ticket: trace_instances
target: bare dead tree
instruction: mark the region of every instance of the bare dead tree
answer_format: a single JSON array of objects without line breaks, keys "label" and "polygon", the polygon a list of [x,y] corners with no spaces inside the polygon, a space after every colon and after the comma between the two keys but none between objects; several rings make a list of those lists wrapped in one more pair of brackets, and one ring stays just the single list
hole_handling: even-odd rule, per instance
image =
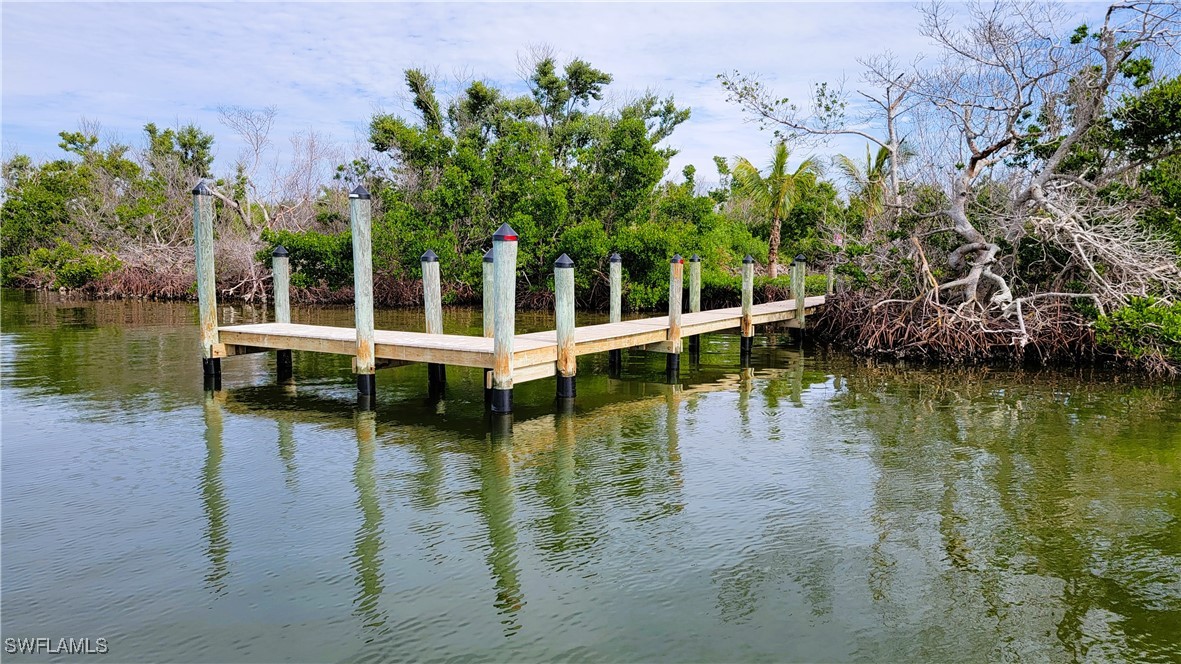
[{"label": "bare dead tree", "polygon": [[[945,5],[936,2],[922,9],[923,31],[942,49],[938,66],[923,73],[913,91],[945,116],[946,125],[960,137],[960,161],[950,184],[949,203],[943,212],[963,242],[948,255],[948,263],[964,275],[939,287],[961,293],[964,305],[979,306],[987,288],[990,303],[1011,314],[1015,298],[998,260],[1000,249],[995,236],[986,236],[969,217],[968,209],[977,185],[984,176],[1007,171],[1014,185],[1011,205],[991,216],[991,224],[1010,241],[1021,237],[1028,225],[1043,239],[1063,243],[1093,278],[1103,299],[1122,301],[1126,294],[1143,292],[1145,285],[1137,279],[1116,284],[1105,281],[1090,261],[1095,258],[1120,259],[1124,270],[1145,271],[1167,280],[1169,271],[1160,271],[1159,243],[1133,233],[1128,214],[1116,214],[1077,196],[1079,191],[1094,191],[1095,182],[1127,172],[1134,165],[1120,164],[1107,173],[1094,174],[1090,183],[1063,170],[1063,162],[1110,108],[1123,63],[1144,45],[1166,43],[1175,37],[1181,10],[1174,3],[1138,2],[1110,6],[1094,40],[1063,38],[1066,14],[1057,5],[1001,2],[967,5],[967,23]],[[1050,154],[1016,170],[1004,162],[1023,145],[1042,136],[1042,128],[1033,134],[1025,122],[1037,110],[1058,122]],[[1082,240],[1107,232],[1106,240],[1089,243],[1094,251],[1082,249]],[[1166,296],[1176,290],[1168,281],[1156,283]],[[1050,187],[1052,182],[1072,182],[1073,187]],[[1125,223],[1096,223],[1115,218]]]},{"label": "bare dead tree", "polygon": [[319,133],[310,130],[290,136],[292,158],[284,170],[276,170],[272,179],[279,184],[281,194],[277,202],[276,212],[270,223],[275,226],[305,231],[315,218],[315,205],[317,200],[325,191],[332,181],[332,164],[340,163],[343,153],[338,146]]},{"label": "bare dead tree", "polygon": [[[778,137],[793,143],[813,144],[826,142],[834,136],[857,136],[887,150],[889,155],[888,192],[892,208],[896,210],[902,205],[900,168],[902,144],[905,139],[899,128],[899,120],[914,108],[916,101],[911,93],[918,81],[913,69],[902,65],[895,55],[887,51],[857,60],[863,66],[862,85],[855,91],[868,110],[849,116],[850,96],[842,81],[833,86],[821,82],[812,87],[812,98],[806,107],[800,107],[786,98],[779,97],[755,74],[742,74],[736,71],[720,74],[718,78],[727,92],[727,99],[741,107],[751,119],[766,128],[773,129]],[[881,124],[884,137],[863,127]]]},{"label": "bare dead tree", "polygon": [[[253,226],[252,199],[256,201],[261,199],[255,177],[266,149],[270,144],[269,136],[277,114],[276,107],[272,105],[257,109],[238,106],[222,106],[218,108],[220,122],[234,131],[245,144],[239,156],[236,166],[244,178],[243,189],[244,199],[241,204],[244,208],[243,218],[248,226]],[[269,220],[267,207],[262,204],[261,208],[264,218],[264,226]]]}]

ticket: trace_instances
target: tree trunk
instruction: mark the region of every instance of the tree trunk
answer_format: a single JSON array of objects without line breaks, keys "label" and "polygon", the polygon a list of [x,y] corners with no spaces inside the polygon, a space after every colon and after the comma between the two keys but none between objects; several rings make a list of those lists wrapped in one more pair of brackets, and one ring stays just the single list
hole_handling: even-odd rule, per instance
[{"label": "tree trunk", "polygon": [[781,235],[780,220],[777,216],[772,219],[769,240],[769,251],[768,255],[769,265],[769,273],[771,278],[776,278],[778,274],[778,257]]},{"label": "tree trunk", "polygon": [[992,270],[991,266],[1000,248],[976,229],[969,219],[966,210],[970,194],[970,183],[975,174],[975,164],[957,181],[949,208],[944,212],[953,222],[955,231],[965,240],[964,244],[949,253],[949,265],[954,269],[968,268],[967,276],[941,285],[939,290],[962,289],[964,302],[979,304],[979,290],[981,279],[985,278],[996,284],[997,291],[992,298],[993,303],[1006,306],[1012,301],[1013,297],[1007,282]]}]

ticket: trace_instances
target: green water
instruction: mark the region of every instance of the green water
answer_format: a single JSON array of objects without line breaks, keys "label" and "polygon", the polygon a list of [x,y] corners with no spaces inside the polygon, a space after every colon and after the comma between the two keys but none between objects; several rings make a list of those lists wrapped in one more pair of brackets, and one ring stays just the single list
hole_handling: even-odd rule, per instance
[{"label": "green water", "polygon": [[[295,353],[296,385],[275,385],[273,356],[261,355],[225,359],[222,390],[206,393],[201,381],[195,307],[189,304],[63,302],[57,296],[8,291],[2,303],[0,637],[105,639],[108,653],[82,656],[3,654],[5,661],[380,661],[389,659],[511,661],[1181,661],[1181,411],[1176,386],[1139,385],[1110,375],[904,369],[871,365],[795,342],[786,332],[757,338],[753,369],[739,370],[737,337],[708,335],[699,366],[686,357],[676,385],[665,384],[663,356],[630,353],[620,380],[608,379],[606,356],[581,357],[575,412],[555,413],[552,379],[520,386],[511,430],[484,419],[480,372],[450,368],[445,398],[428,399],[425,367],[379,371],[377,412],[356,412],[348,358]],[[295,309],[297,322],[349,325],[350,309]],[[418,312],[377,312],[379,328],[421,329]],[[479,312],[448,311],[448,332],[475,332]],[[266,319],[262,309],[222,307],[222,324]],[[549,326],[546,316],[522,316],[525,329]]]}]

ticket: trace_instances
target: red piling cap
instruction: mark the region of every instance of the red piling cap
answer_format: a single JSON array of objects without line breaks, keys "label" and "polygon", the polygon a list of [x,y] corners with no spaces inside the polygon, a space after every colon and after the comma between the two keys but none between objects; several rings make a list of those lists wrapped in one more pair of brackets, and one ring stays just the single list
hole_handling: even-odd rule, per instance
[{"label": "red piling cap", "polygon": [[518,237],[517,232],[510,227],[506,222],[494,233],[493,238],[494,241],[517,241]]}]

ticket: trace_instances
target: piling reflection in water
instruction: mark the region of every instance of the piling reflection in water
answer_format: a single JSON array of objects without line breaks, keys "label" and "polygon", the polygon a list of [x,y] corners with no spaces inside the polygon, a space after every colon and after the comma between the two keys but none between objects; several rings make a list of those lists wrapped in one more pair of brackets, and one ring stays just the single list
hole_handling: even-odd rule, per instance
[{"label": "piling reflection in water", "polygon": [[355,535],[352,561],[357,589],[357,596],[354,602],[354,609],[367,629],[380,629],[385,625],[386,615],[380,608],[380,601],[383,589],[383,577],[381,568],[382,532],[383,514],[380,495],[374,470],[377,439],[376,415],[372,410],[358,409],[354,416],[357,442],[357,455],[353,470],[353,479],[357,494],[356,506],[361,516],[361,523]]},{"label": "piling reflection in water", "polygon": [[288,488],[294,490],[297,486],[296,450],[293,432],[294,424],[288,419],[277,419],[276,423],[278,431],[278,453],[283,466],[285,483]]},{"label": "piling reflection in water", "polygon": [[497,415],[496,426],[490,434],[488,446],[479,454],[479,512],[483,520],[489,543],[486,561],[494,582],[495,594],[493,605],[501,615],[506,635],[510,635],[522,627],[517,615],[526,604],[521,585],[517,549],[517,531],[514,519],[513,441],[512,436],[511,415]]},{"label": "piling reflection in water", "polygon": [[228,574],[228,560],[230,549],[227,520],[228,502],[222,483],[221,468],[223,457],[223,424],[222,401],[225,395],[221,392],[207,391],[202,403],[205,429],[204,436],[206,454],[199,487],[206,519],[205,535],[207,542],[206,554],[209,564],[209,570],[205,577],[207,588],[218,594],[223,593],[226,588],[225,579]]}]

